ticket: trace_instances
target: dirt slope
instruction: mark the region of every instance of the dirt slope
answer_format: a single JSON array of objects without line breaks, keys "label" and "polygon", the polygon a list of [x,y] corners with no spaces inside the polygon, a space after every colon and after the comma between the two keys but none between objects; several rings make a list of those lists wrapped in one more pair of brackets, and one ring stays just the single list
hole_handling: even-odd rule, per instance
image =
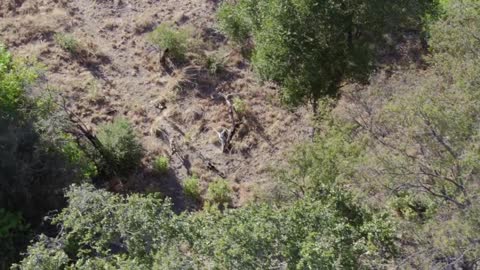
[{"label": "dirt slope", "polygon": [[[160,191],[175,198],[177,205],[184,207],[180,183],[190,174],[201,176],[203,188],[209,182],[222,175],[231,182],[236,195],[235,205],[239,205],[250,199],[257,189],[269,182],[270,174],[268,168],[277,161],[284,158],[286,150],[296,143],[305,139],[308,133],[308,115],[303,108],[294,113],[279,107],[276,87],[259,85],[249,66],[215,29],[214,13],[216,6],[215,1],[200,0],[76,0],[3,0],[0,4],[0,42],[4,43],[17,55],[36,57],[46,66],[45,85],[66,97],[69,107],[79,115],[93,128],[116,117],[125,117],[133,123],[147,151],[147,156],[144,161],[145,167],[129,179],[116,180],[117,189],[139,191]],[[189,28],[200,45],[198,50],[203,53],[221,53],[226,61],[226,70],[219,75],[211,75],[195,61],[177,66],[168,74],[159,65],[159,53],[146,40],[147,34],[162,22],[171,22]],[[247,108],[241,119],[242,123],[233,141],[233,149],[228,153],[222,153],[216,131],[230,127],[228,108],[221,95],[231,94],[244,100]],[[60,48],[56,43],[54,37],[56,33],[70,33],[87,49],[81,56],[74,56]],[[152,160],[159,154],[171,156],[171,171],[168,176],[155,175],[149,168]]]}]

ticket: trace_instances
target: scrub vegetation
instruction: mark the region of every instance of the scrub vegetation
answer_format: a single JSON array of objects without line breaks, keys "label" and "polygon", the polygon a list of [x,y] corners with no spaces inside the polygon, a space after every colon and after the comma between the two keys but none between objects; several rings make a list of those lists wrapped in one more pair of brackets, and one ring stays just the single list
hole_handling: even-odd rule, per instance
[{"label": "scrub vegetation", "polygon": [[[23,22],[21,30],[36,29],[16,41],[0,21],[0,31],[6,38],[0,48],[0,269],[385,269],[476,269],[480,267],[480,182],[480,4],[477,0],[423,1],[396,1],[244,0],[202,4],[193,18],[190,12],[166,18],[147,12],[143,4],[135,3],[142,16],[132,30],[112,17],[105,24],[102,36],[117,31],[132,34],[108,49],[92,45],[92,37],[70,28],[88,25],[88,21],[63,27],[61,8],[74,12],[84,7],[83,0],[74,3],[58,2],[48,21],[62,26],[57,34],[47,24]],[[44,55],[55,49],[64,65],[71,64],[65,73],[41,55],[24,54],[39,34],[51,46],[40,49]],[[28,0],[23,4],[3,5],[7,22],[47,4],[28,5]],[[85,71],[96,78],[76,81],[76,88],[66,90],[51,84],[71,75],[83,76]],[[149,58],[124,72],[122,65],[129,66],[125,55],[132,49],[134,56],[146,55],[134,50],[139,46]],[[96,1],[96,11],[125,8],[120,1]],[[165,1],[172,10],[191,11],[193,3]],[[88,62],[75,60],[84,47],[97,52]],[[89,97],[88,85],[95,81],[95,103]],[[95,13],[90,19],[96,20],[106,14]],[[186,26],[188,20],[200,22]]]}]

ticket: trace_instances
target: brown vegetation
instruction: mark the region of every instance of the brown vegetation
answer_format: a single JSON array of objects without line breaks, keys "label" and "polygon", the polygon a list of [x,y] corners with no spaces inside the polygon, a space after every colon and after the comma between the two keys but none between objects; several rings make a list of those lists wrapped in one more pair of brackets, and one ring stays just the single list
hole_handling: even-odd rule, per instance
[{"label": "brown vegetation", "polygon": [[[3,4],[0,25],[1,39],[14,54],[21,56],[37,57],[46,67],[44,84],[66,98],[68,109],[78,115],[94,132],[101,123],[110,122],[119,116],[127,118],[133,124],[147,153],[144,163],[147,167],[158,154],[170,154],[172,174],[160,178],[145,172],[139,172],[129,179],[123,179],[123,185],[134,191],[165,191],[165,184],[181,181],[194,172],[204,182],[212,181],[220,175],[239,184],[241,192],[236,197],[236,205],[251,197],[251,187],[266,181],[269,175],[265,161],[272,163],[282,158],[285,150],[306,136],[309,117],[302,111],[294,113],[273,104],[278,104],[277,92],[267,85],[260,85],[246,63],[215,29],[214,17],[215,3],[206,1],[163,1],[161,5],[152,1],[42,1],[26,0],[22,1],[8,1]],[[170,22],[180,27],[188,28],[195,46],[187,55],[188,62],[174,66],[171,73],[166,73],[159,63],[158,52],[147,41],[148,33],[163,22]],[[229,152],[224,154],[217,133],[225,128],[230,129],[232,124],[223,95],[240,96],[248,106],[249,111],[237,119],[238,130],[231,140]],[[79,51],[73,54],[61,48],[55,40],[55,34],[69,34],[81,45]],[[202,55],[212,55],[217,51],[222,51],[223,70],[216,70],[214,75],[203,65]],[[172,195],[178,194],[179,190],[169,191],[181,186],[175,185],[167,187],[167,194]],[[172,154],[171,143],[176,145],[177,151]],[[161,139],[166,134],[168,139]]]}]

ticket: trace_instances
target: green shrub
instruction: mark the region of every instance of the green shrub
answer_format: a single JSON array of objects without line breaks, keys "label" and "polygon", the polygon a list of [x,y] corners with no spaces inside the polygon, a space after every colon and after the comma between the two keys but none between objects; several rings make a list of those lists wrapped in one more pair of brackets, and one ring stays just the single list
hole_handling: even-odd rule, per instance
[{"label": "green shrub", "polygon": [[205,58],[205,66],[210,74],[213,75],[219,74],[225,68],[224,66],[225,64],[223,60],[219,55],[215,54],[210,54],[212,55],[207,55]]},{"label": "green shrub", "polygon": [[200,198],[200,183],[198,178],[194,176],[193,176],[184,180],[183,186],[184,190],[184,194],[188,197],[195,200],[199,200]]},{"label": "green shrub", "polygon": [[251,23],[252,16],[250,16],[249,11],[255,10],[254,8],[256,5],[256,0],[247,0],[238,2],[234,5],[226,1],[221,4],[216,15],[217,17],[219,27],[222,32],[226,33],[229,38],[233,41],[239,44],[244,44],[251,34],[252,22]]},{"label": "green shrub", "polygon": [[105,98],[103,94],[102,96],[101,86],[97,80],[93,79],[86,84],[86,87],[85,87],[88,93],[87,95],[87,99],[91,102],[96,103],[101,103],[104,99]]},{"label": "green shrub", "polygon": [[56,44],[66,51],[71,53],[74,54],[78,52],[81,46],[77,39],[73,36],[68,34],[62,33],[56,33],[54,37]]},{"label": "green shrub", "polygon": [[75,164],[79,175],[80,175],[85,179],[91,179],[97,175],[97,169],[95,164],[86,154],[79,146],[75,139],[72,135],[68,134],[62,134],[62,144],[60,150],[64,155],[65,159],[69,161],[71,164]]},{"label": "green shrub", "polygon": [[206,196],[206,199],[211,203],[220,205],[229,204],[232,202],[232,191],[227,180],[223,179],[216,179],[216,180],[209,184]]},{"label": "green shrub", "polygon": [[14,59],[4,46],[0,43],[0,117],[13,117],[28,110],[23,110],[22,107],[29,105],[28,99],[25,93],[25,88],[36,81],[39,75],[39,68],[37,64],[33,63],[28,63],[19,59]]},{"label": "green shrub", "polygon": [[164,174],[168,172],[169,166],[169,161],[168,157],[163,156],[159,156],[154,160],[153,167],[157,172]]},{"label": "green shrub", "polygon": [[166,23],[162,23],[152,32],[148,35],[148,41],[159,49],[164,50],[168,50],[168,54],[177,60],[183,60],[187,51],[188,45],[188,38],[189,36],[186,30],[180,29],[175,29],[173,25]]},{"label": "green shrub", "polygon": [[29,231],[29,227],[19,213],[13,213],[1,208],[0,209],[0,267],[5,263],[11,261],[15,261],[18,257],[18,247],[23,246],[25,247],[28,243]]},{"label": "green shrub", "polygon": [[234,97],[233,100],[233,105],[235,112],[241,115],[246,113],[248,109],[248,107],[245,101],[242,99],[238,97]]},{"label": "green shrub", "polygon": [[32,270],[41,269],[48,270],[61,269],[65,269],[68,264],[69,259],[65,251],[61,249],[61,246],[59,245],[52,246],[48,244],[49,239],[45,235],[41,235],[37,242],[28,247],[27,254],[32,255],[32,256],[27,257],[20,262],[20,265],[14,264],[11,269],[26,270]]},{"label": "green shrub", "polygon": [[99,126],[98,137],[104,148],[103,159],[104,164],[108,170],[114,170],[114,172],[124,175],[129,174],[139,166],[144,153],[144,150],[138,140],[132,127],[128,121],[119,117],[113,122]]}]

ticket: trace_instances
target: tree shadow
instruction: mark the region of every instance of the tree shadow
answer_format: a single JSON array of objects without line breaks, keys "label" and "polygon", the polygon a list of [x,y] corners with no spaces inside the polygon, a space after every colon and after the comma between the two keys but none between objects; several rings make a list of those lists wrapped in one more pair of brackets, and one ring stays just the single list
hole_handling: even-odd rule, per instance
[{"label": "tree shadow", "polygon": [[172,169],[170,169],[165,173],[160,173],[151,168],[144,167],[135,174],[128,178],[124,185],[124,190],[128,192],[147,194],[156,192],[160,193],[166,197],[171,198],[174,212],[179,213],[186,210],[185,198],[182,185]]},{"label": "tree shadow", "polygon": [[111,63],[110,57],[103,55],[99,56],[95,56],[95,58],[91,58],[91,56],[86,56],[78,59],[79,64],[81,65],[89,71],[96,79],[100,79],[104,81],[106,83],[110,85],[112,84],[111,80],[106,76],[102,69],[102,66]]},{"label": "tree shadow", "polygon": [[246,120],[246,124],[249,126],[249,130],[251,130],[258,135],[268,144],[271,149],[275,149],[275,146],[271,141],[270,137],[265,133],[265,129],[258,119],[256,115],[249,111],[247,111],[246,113],[245,111],[244,119]]}]

